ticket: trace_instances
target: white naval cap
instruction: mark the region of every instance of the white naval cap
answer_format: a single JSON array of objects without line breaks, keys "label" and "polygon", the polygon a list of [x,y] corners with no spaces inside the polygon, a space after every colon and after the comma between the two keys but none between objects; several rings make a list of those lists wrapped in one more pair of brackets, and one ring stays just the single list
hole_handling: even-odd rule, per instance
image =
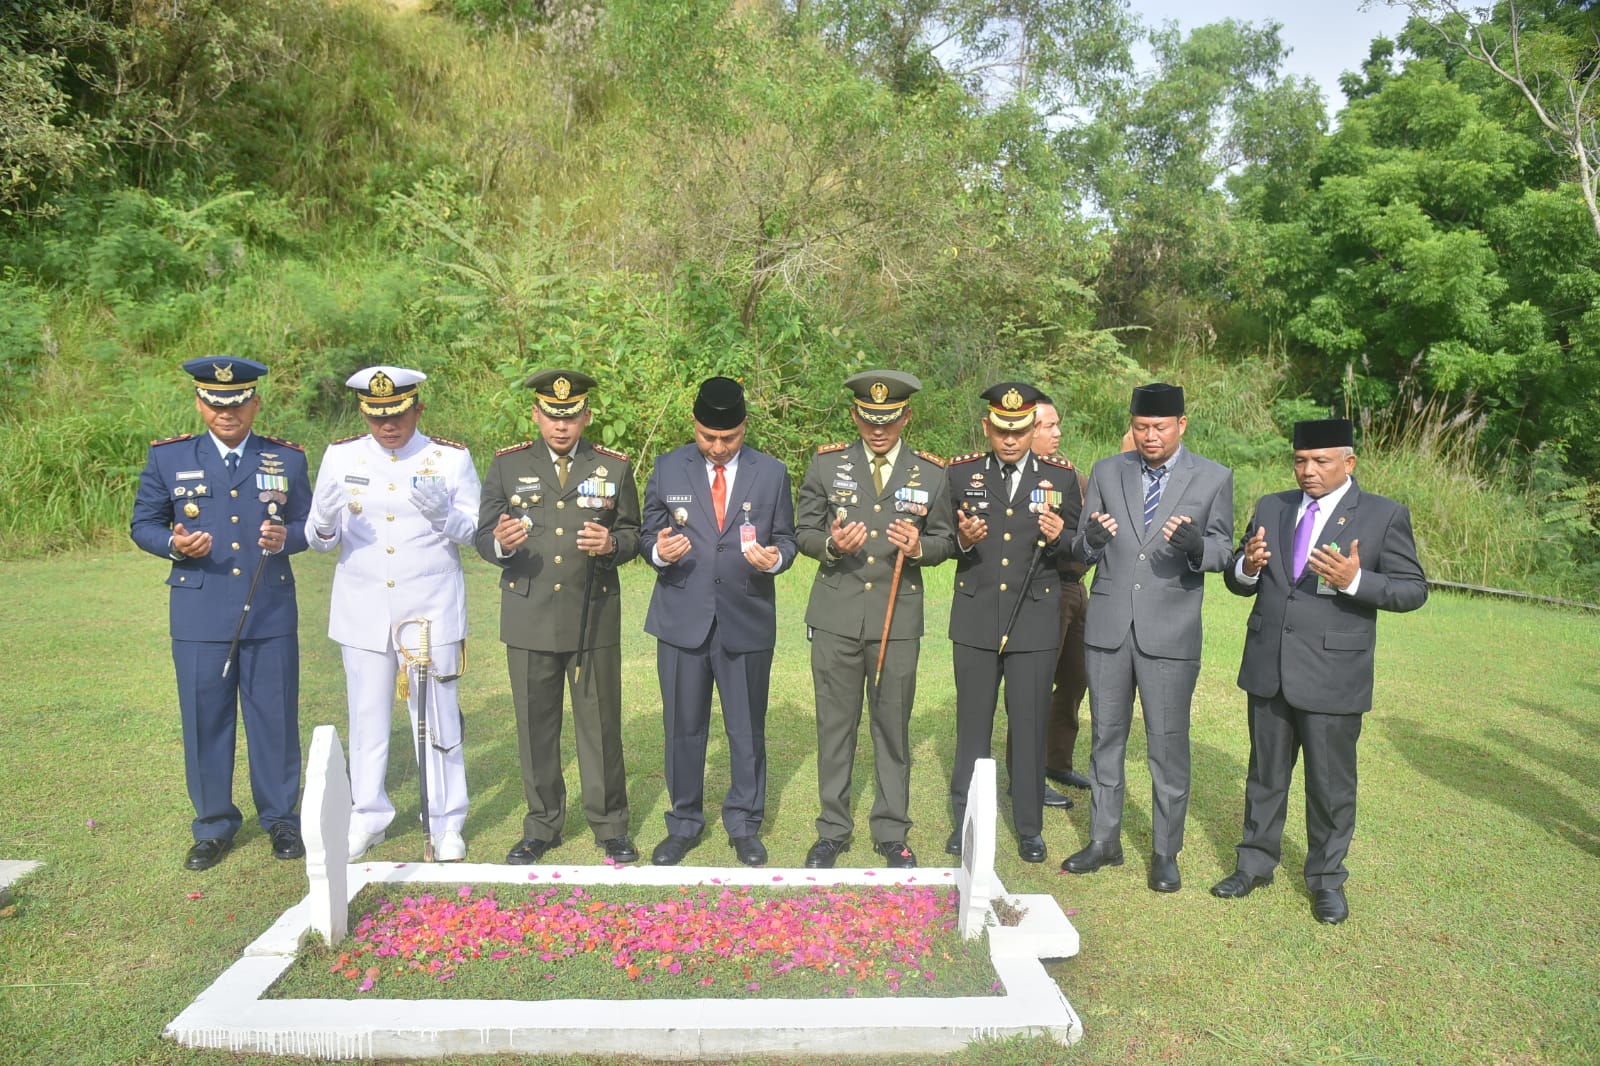
[{"label": "white naval cap", "polygon": [[364,414],[376,417],[384,417],[404,413],[416,403],[418,392],[417,386],[427,378],[425,374],[411,369],[380,365],[362,369],[351,375],[345,384],[358,392],[360,409]]}]

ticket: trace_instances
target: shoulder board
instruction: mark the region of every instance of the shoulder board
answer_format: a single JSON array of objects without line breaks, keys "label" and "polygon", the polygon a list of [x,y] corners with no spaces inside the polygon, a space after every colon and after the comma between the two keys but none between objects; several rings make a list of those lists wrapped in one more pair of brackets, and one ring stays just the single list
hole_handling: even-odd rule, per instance
[{"label": "shoulder board", "polygon": [[936,454],[922,450],[914,449],[914,453],[921,458],[941,468],[946,466],[946,460]]},{"label": "shoulder board", "polygon": [[334,440],[330,442],[329,447],[346,444],[366,438],[369,434],[357,434]]},{"label": "shoulder board", "polygon": [[263,440],[267,441],[275,445],[292,449],[298,451],[303,452],[305,448],[297,443],[285,439],[273,437],[265,435],[261,435]]},{"label": "shoulder board", "polygon": [[180,435],[151,441],[151,446],[153,447],[185,441],[193,439],[195,435],[190,433]]},{"label": "shoulder board", "polygon": [[849,447],[849,442],[836,442],[827,444],[818,447],[817,454],[826,454],[843,450]]},{"label": "shoulder board", "polygon": [[1068,470],[1076,469],[1070,461],[1053,456],[1039,456],[1039,461],[1045,464]]},{"label": "shoulder board", "polygon": [[630,462],[628,455],[616,450],[600,444],[594,444],[593,447],[595,451],[622,462]]},{"label": "shoulder board", "polygon": [[959,456],[953,457],[949,461],[949,465],[955,465],[982,459],[986,453],[980,452],[978,453],[971,453]]},{"label": "shoulder board", "polygon": [[497,457],[516,452],[531,447],[533,442],[530,439],[511,446],[497,450],[495,454]]},{"label": "shoulder board", "polygon": [[468,450],[465,444],[444,438],[430,435],[429,437],[430,441],[436,444],[460,450]]}]

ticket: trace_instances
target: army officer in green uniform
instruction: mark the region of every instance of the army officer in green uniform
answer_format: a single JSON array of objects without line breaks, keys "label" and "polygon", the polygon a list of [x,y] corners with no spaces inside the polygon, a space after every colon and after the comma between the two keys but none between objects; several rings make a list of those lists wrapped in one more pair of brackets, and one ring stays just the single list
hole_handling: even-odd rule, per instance
[{"label": "army officer in green uniform", "polygon": [[[874,849],[894,868],[914,867],[917,860],[908,846],[910,766],[909,727],[923,624],[923,571],[955,553],[955,535],[943,459],[905,447],[900,437],[910,420],[909,400],[922,386],[911,374],[880,370],[855,374],[844,383],[853,393],[852,419],[860,435],[854,442],[822,446],[808,468],[800,491],[796,539],[800,552],[819,561],[806,615],[816,702],[820,812],[817,822],[818,838],[804,861],[809,868],[831,868],[849,843],[853,822],[850,806],[852,770],[865,689],[874,749],[875,799],[870,819]],[[881,645],[885,644],[881,678],[877,673]],[[895,581],[896,563],[903,559],[897,587]]]},{"label": "army officer in green uniform", "polygon": [[532,413],[542,438],[498,451],[484,480],[475,543],[480,556],[501,568],[501,639],[506,645],[527,808],[522,839],[507,855],[508,864],[533,864],[559,843],[567,804],[560,749],[564,685],[570,681],[583,808],[597,842],[613,862],[633,862],[638,856],[630,837],[621,726],[620,588],[616,569],[637,555],[640,531],[640,500],[628,456],[582,439],[592,416],[588,400],[596,381],[574,370],[550,369],[533,374],[523,383],[535,393]]}]

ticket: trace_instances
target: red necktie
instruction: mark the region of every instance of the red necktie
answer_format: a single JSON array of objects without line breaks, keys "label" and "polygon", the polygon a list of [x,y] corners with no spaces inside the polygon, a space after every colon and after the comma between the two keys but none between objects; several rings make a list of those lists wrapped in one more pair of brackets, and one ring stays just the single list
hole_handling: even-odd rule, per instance
[{"label": "red necktie", "polygon": [[727,491],[725,475],[725,467],[721,465],[715,465],[711,490],[716,520],[720,531],[724,528],[725,523],[726,501]]}]

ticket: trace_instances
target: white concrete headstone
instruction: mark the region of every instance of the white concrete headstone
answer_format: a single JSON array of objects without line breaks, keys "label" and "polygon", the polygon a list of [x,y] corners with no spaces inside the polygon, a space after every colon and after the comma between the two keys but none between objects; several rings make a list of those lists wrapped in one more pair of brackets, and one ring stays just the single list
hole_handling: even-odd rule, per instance
[{"label": "white concrete headstone", "polygon": [[320,933],[330,948],[343,940],[348,930],[348,893],[347,870],[352,801],[345,757],[334,725],[321,725],[314,729],[307,768],[307,781],[302,804],[302,833],[305,846],[312,929]]},{"label": "white concrete headstone", "polygon": [[983,934],[992,911],[991,904],[997,885],[994,863],[997,813],[996,762],[992,759],[978,759],[975,763],[967,794],[967,801],[962,832],[962,859],[957,879],[960,895],[960,927],[964,937],[973,938]]}]

